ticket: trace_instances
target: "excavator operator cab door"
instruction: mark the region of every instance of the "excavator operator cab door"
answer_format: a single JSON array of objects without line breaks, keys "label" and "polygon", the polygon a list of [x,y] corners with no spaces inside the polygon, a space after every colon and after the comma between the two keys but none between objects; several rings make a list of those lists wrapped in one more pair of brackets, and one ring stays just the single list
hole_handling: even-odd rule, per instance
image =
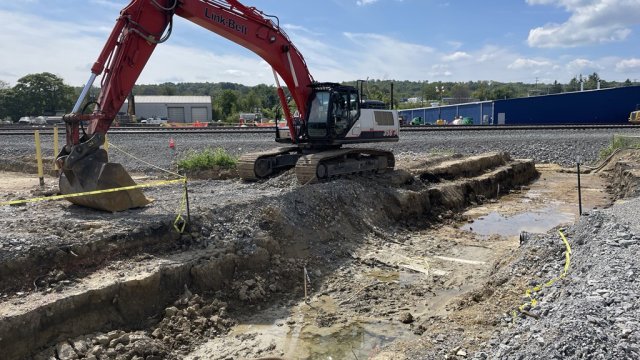
[{"label": "excavator operator cab door", "polygon": [[360,112],[358,92],[355,88],[347,87],[340,87],[337,89],[324,89],[318,90],[312,94],[309,109],[309,114],[307,122],[307,134],[310,140],[331,140],[344,138],[354,123],[359,117]]}]

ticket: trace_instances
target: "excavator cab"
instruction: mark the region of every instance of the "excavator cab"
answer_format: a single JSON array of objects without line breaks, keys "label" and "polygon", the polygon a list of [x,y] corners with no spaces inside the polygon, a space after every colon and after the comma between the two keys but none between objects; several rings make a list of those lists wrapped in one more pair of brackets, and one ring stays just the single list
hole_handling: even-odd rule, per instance
[{"label": "excavator cab", "polygon": [[317,142],[323,140],[332,141],[330,140],[344,138],[348,131],[358,118],[360,113],[359,100],[358,92],[356,88],[332,83],[313,84],[314,90],[310,97],[307,119],[307,135],[310,140]]}]

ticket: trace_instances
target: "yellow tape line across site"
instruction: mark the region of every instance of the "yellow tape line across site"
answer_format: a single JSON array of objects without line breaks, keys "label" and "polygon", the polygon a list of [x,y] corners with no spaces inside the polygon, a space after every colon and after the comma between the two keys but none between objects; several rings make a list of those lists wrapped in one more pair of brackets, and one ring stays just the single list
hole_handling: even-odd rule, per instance
[{"label": "yellow tape line across site", "polygon": [[171,180],[174,181],[183,181],[184,185],[184,190],[179,210],[178,210],[176,218],[174,221],[173,226],[175,230],[182,234],[183,233],[187,223],[182,216],[182,213],[186,210],[187,192],[187,178],[180,174],[160,167],[143,160],[128,152],[116,145],[107,140],[105,135],[105,149],[111,147],[124,154],[134,159],[147,165],[169,174],[180,177],[182,180]]},{"label": "yellow tape line across site", "polygon": [[[543,284],[538,285],[530,289],[527,289],[525,293],[525,297],[529,298],[529,301],[519,306],[518,309],[521,312],[525,312],[525,307],[529,305],[533,308],[538,305],[538,300],[532,297],[532,294],[538,292],[544,288],[552,285],[559,280],[565,278],[570,267],[571,259],[571,248],[569,243],[562,231],[558,230],[559,235],[564,243],[566,248],[565,255],[565,263],[564,268],[561,274],[557,277],[550,280]],[[512,314],[515,318],[516,314],[515,309]]]},{"label": "yellow tape line across site", "polygon": [[[79,193],[67,194],[33,198],[0,202],[0,206],[21,205],[38,202],[60,200],[75,197],[102,194],[137,189],[162,186],[179,183],[186,184],[187,178],[185,177],[180,179],[158,181],[117,188],[91,191]],[[176,230],[181,233],[184,231],[186,224],[182,215],[185,209],[186,203],[186,189],[185,187],[179,211],[173,225]]]},{"label": "yellow tape line across site", "polygon": [[15,205],[20,205],[28,203],[47,201],[59,200],[68,198],[109,193],[143,188],[154,187],[171,184],[186,182],[186,178],[173,180],[159,181],[123,187],[101,190],[70,194],[58,195],[18,200],[0,202],[0,206]]}]

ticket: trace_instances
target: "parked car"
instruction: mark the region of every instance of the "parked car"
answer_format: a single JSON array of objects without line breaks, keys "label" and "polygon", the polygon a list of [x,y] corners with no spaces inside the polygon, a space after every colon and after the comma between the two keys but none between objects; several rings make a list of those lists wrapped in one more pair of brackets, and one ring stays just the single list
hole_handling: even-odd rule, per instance
[{"label": "parked car", "polygon": [[159,125],[166,124],[168,121],[166,119],[162,119],[159,117],[151,117],[140,121],[142,124]]},{"label": "parked car", "polygon": [[32,124],[41,125],[45,125],[47,122],[47,117],[43,116],[39,116],[32,119]]}]

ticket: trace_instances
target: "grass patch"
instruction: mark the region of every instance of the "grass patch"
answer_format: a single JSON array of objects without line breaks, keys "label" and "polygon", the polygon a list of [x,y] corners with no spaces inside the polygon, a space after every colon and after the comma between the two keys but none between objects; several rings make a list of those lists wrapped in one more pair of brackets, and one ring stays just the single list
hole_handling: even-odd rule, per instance
[{"label": "grass patch", "polygon": [[199,170],[205,170],[219,167],[228,169],[236,167],[237,159],[228,154],[224,149],[220,148],[211,149],[210,147],[201,151],[191,151],[182,159],[178,161],[178,169],[190,171]]},{"label": "grass patch", "polygon": [[613,137],[612,143],[608,146],[600,151],[600,158],[603,159],[607,157],[613,153],[617,149],[625,148],[640,149],[640,137],[634,136],[621,136],[617,135]]}]

